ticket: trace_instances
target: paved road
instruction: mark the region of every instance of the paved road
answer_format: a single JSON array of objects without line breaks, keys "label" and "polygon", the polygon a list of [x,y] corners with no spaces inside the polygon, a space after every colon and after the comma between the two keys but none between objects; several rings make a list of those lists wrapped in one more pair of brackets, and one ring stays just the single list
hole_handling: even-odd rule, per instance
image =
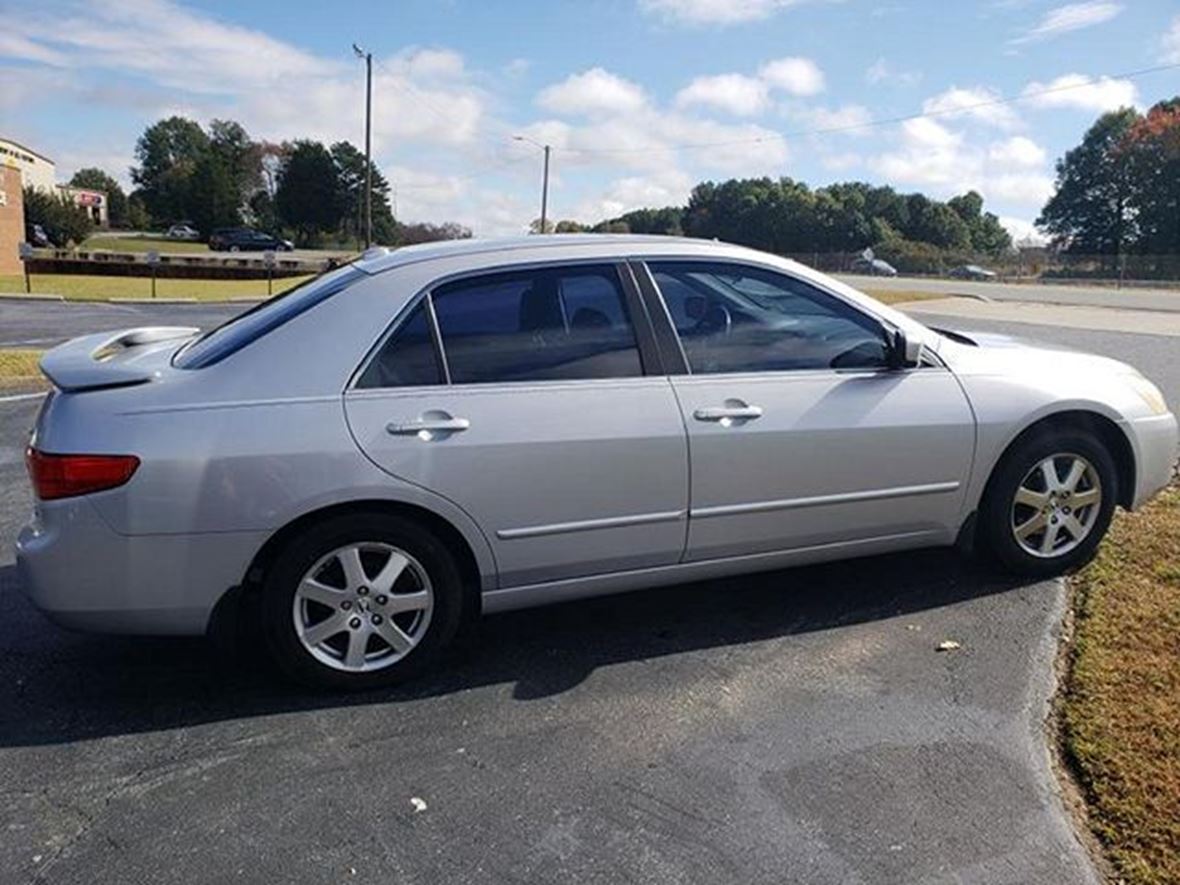
[{"label": "paved road", "polygon": [[858,289],[901,290],[978,295],[1000,301],[1024,301],[1172,312],[1180,312],[1180,288],[1172,289],[1117,288],[1112,286],[1051,284],[1007,284],[913,277],[884,278],[859,275],[840,275],[840,279]]},{"label": "paved road", "polygon": [[[18,595],[9,546],[30,505],[19,451],[37,403],[0,403],[0,663],[0,881],[163,881],[549,882],[1096,883],[1060,807],[1041,734],[1064,595],[1059,583],[1017,584],[978,572],[946,552],[932,551],[671,588],[488,618],[478,641],[459,649],[440,673],[406,689],[342,697],[300,694],[276,682],[266,663],[246,652],[238,661],[220,658],[202,642],[109,638],[66,633],[45,622]],[[1037,337],[1128,358],[1160,382],[1174,407],[1180,402],[1174,338],[975,322],[974,327]],[[947,637],[964,644],[959,652],[937,653],[933,647]]]},{"label": "paved road", "polygon": [[42,348],[91,332],[147,325],[187,325],[209,328],[248,308],[250,304],[114,304],[103,302],[61,302],[38,300],[0,299],[0,346],[24,346]]}]

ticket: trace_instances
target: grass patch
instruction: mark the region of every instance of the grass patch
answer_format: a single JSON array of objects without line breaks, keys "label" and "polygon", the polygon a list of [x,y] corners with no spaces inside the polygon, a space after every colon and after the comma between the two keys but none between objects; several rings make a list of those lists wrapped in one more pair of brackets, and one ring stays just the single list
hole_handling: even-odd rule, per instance
[{"label": "grass patch", "polygon": [[6,348],[0,348],[0,392],[7,392],[38,389],[46,386],[38,366],[38,361],[44,351],[38,350]]},{"label": "grass patch", "polygon": [[1119,514],[1095,561],[1075,578],[1076,634],[1062,704],[1063,746],[1080,782],[1089,807],[1089,822],[1127,885],[1162,885],[1180,882],[1180,483],[1176,483],[1138,514]]},{"label": "grass patch", "polygon": [[[32,293],[61,295],[71,300],[96,300],[112,298],[151,298],[151,277],[139,277],[57,274],[33,274],[31,278]],[[216,301],[242,297],[265,297],[267,293],[266,279],[252,280],[158,279],[156,285],[157,298],[192,298],[205,301]],[[0,275],[0,292],[17,293],[24,292],[24,278],[19,275]],[[274,279],[273,292],[277,294],[310,278],[311,275]]]},{"label": "grass patch", "polygon": [[895,305],[907,302],[939,299],[951,297],[950,293],[943,293],[915,290],[877,289],[867,288],[862,290],[866,294],[887,305]]},{"label": "grass patch", "polygon": [[78,248],[83,251],[98,250],[107,250],[116,252],[139,253],[154,251],[165,253],[197,253],[212,254],[206,243],[171,239],[166,237],[141,234],[127,235],[96,234],[90,237]]}]

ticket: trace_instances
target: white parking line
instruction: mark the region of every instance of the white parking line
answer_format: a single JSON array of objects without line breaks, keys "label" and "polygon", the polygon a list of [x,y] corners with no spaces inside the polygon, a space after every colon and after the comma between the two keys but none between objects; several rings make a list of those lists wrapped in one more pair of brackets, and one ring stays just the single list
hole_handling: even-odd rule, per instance
[{"label": "white parking line", "polygon": [[44,397],[47,394],[44,392],[40,392],[38,393],[21,394],[17,395],[0,396],[0,403],[16,402]]}]

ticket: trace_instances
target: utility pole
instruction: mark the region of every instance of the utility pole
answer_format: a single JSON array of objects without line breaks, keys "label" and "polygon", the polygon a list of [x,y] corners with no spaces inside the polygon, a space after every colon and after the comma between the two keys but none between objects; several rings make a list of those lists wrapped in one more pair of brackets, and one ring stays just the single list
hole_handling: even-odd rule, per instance
[{"label": "utility pole", "polygon": [[542,144],[529,137],[520,135],[512,135],[513,140],[529,143],[542,150],[544,155],[543,178],[540,233],[546,233],[547,227],[547,205],[549,182],[549,174],[551,146],[547,144]]},{"label": "utility pole", "polygon": [[365,122],[365,157],[366,161],[365,176],[365,245],[366,249],[372,245],[372,180],[371,135],[372,86],[372,53],[367,52],[354,43],[352,48],[357,57],[363,59],[366,64],[366,99]]}]

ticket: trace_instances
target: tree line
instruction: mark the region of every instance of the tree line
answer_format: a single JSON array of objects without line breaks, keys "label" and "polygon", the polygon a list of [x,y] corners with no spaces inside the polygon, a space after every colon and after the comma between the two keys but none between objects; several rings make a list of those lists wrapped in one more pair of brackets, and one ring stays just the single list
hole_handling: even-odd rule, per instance
[{"label": "tree line", "polygon": [[557,233],[580,231],[662,234],[724,240],[779,254],[853,253],[871,247],[876,255],[907,271],[937,270],[940,263],[977,256],[998,256],[1012,248],[1011,238],[994,213],[983,211],[983,198],[973,190],[941,203],[920,193],[902,194],[889,187],[860,182],[839,183],[815,189],[788,177],[764,178],[701,182],[693,190],[686,206],[638,209],[588,227],[572,221],[559,221],[551,227]]},{"label": "tree line", "polygon": [[[327,145],[307,139],[276,143],[254,139],[238,121],[212,119],[207,128],[185,117],[172,116],[148,126],[135,144],[136,165],[129,170],[134,188],[128,195],[113,176],[98,167],[78,170],[69,185],[105,191],[108,196],[108,215],[112,228],[161,229],[180,222],[192,224],[205,238],[213,229],[246,225],[290,235],[299,246],[360,243],[364,234],[366,160],[363,152],[346,140]],[[375,164],[371,164],[373,239],[388,245],[470,236],[472,231],[458,224],[398,223],[390,206],[390,184]],[[41,224],[54,242],[81,242],[92,228],[86,212],[55,196],[25,192],[28,221]]]}]

